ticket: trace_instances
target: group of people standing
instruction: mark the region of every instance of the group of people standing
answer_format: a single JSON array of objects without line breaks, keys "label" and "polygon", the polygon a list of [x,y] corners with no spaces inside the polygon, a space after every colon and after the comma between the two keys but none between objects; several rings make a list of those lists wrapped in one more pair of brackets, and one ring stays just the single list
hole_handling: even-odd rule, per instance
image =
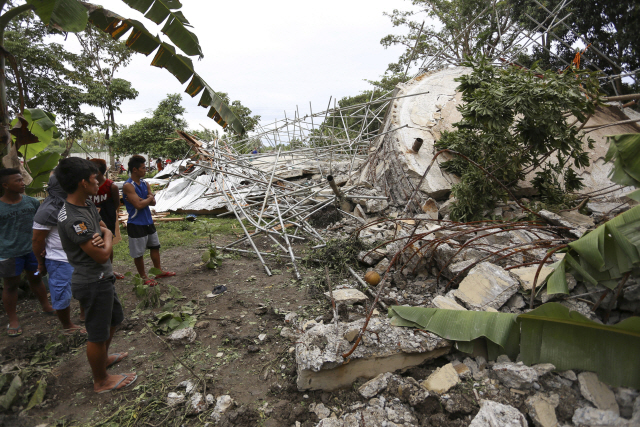
[{"label": "group of people standing", "polygon": [[[67,158],[60,161],[49,181],[47,198],[40,204],[38,200],[24,194],[26,186],[19,169],[0,169],[0,183],[3,193],[0,199],[0,277],[3,281],[3,304],[8,317],[7,334],[13,338],[23,334],[17,313],[18,289],[23,272],[45,315],[57,316],[65,334],[87,334],[87,357],[94,377],[94,390],[101,393],[126,387],[137,379],[136,373],[109,375],[106,370],[128,356],[126,352],[109,354],[108,350],[116,327],[124,320],[124,312],[115,289],[115,280],[125,277],[112,269],[114,236],[119,235],[118,216],[120,193],[115,183],[106,177],[106,161],[98,159]],[[149,206],[155,206],[155,197],[149,185],[143,178],[146,173],[145,158],[135,154],[128,162],[130,177],[123,185],[123,198],[128,215],[127,228],[129,251],[138,272],[148,286],[156,286],[156,278],[174,276],[173,272],[162,270],[159,251],[160,244]],[[144,264],[144,252],[149,248],[152,262],[163,273],[152,279],[147,276]],[[85,323],[84,327],[71,322],[71,297],[80,302],[80,321]],[[47,273],[51,303],[42,279]]]}]

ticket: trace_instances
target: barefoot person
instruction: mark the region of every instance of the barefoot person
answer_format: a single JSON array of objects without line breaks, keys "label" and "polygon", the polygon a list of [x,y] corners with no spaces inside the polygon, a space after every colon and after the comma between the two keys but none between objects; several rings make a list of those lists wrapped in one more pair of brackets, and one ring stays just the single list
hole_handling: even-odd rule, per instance
[{"label": "barefoot person", "polygon": [[[116,227],[119,226],[118,221],[118,212],[120,205],[120,196],[118,186],[111,180],[106,178],[105,174],[107,169],[106,161],[102,159],[91,159],[97,166],[99,173],[97,176],[99,187],[98,194],[94,196],[90,196],[90,200],[99,208],[99,213],[103,221],[115,237],[116,235]],[[124,279],[124,275],[114,271],[114,276],[118,279]],[[113,251],[110,258],[113,263]]]},{"label": "barefoot person", "polygon": [[[49,289],[52,304],[66,334],[79,333],[86,334],[86,330],[71,321],[71,282],[73,267],[69,263],[61,243],[58,228],[57,218],[60,210],[64,204],[66,194],[60,186],[55,176],[50,176],[47,189],[49,196],[43,201],[34,218],[32,244],[33,251],[38,261],[38,272],[41,277],[48,273],[49,277]],[[80,320],[84,321],[84,311],[81,306]],[[96,244],[103,239],[97,237],[95,241]]]},{"label": "barefoot person", "polygon": [[146,285],[151,286],[157,285],[156,281],[149,278],[146,273],[143,257],[146,249],[150,249],[150,257],[155,268],[164,271],[154,278],[175,277],[176,273],[162,270],[159,250],[160,244],[149,206],[156,206],[155,198],[148,183],[143,178],[146,174],[145,158],[139,155],[135,155],[130,158],[128,165],[130,177],[123,186],[123,199],[128,213],[127,228],[130,255],[134,260],[137,270]]},{"label": "barefoot person", "polygon": [[16,310],[18,297],[18,289],[21,274],[24,270],[31,289],[38,299],[45,314],[54,315],[55,311],[49,302],[45,285],[37,274],[38,263],[31,246],[33,220],[37,210],[40,205],[37,199],[24,195],[26,185],[19,170],[10,168],[0,170],[0,185],[4,194],[0,197],[0,278],[3,278],[3,288],[2,301],[9,320],[7,331],[8,336],[17,337],[23,333]]},{"label": "barefoot person", "polygon": [[[71,285],[73,297],[78,300],[85,311],[85,323],[88,336],[87,357],[93,374],[94,391],[101,393],[124,388],[134,383],[137,378],[135,373],[113,375],[107,374],[107,368],[127,357],[127,353],[109,355],[108,350],[116,328],[124,319],[123,309],[114,287],[115,280],[110,260],[113,235],[101,220],[94,203],[86,199],[98,193],[97,169],[93,163],[79,158],[68,158],[61,160],[54,175],[67,195],[66,200],[58,215],[58,229],[62,245],[70,263],[74,268]],[[95,237],[103,238],[96,246]]]}]

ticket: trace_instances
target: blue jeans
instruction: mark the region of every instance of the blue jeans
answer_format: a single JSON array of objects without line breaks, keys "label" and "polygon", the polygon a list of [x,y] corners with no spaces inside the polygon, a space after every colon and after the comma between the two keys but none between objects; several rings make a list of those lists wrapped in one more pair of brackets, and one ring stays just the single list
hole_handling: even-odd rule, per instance
[{"label": "blue jeans", "polygon": [[49,290],[51,297],[51,301],[52,305],[55,310],[62,310],[68,308],[70,305],[72,295],[71,286],[71,278],[74,268],[67,262],[45,259],[45,264],[49,278]]}]

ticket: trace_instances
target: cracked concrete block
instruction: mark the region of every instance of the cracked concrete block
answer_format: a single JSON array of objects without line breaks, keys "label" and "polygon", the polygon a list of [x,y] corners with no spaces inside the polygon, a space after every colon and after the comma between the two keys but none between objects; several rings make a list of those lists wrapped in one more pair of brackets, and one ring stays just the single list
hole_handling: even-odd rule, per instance
[{"label": "cracked concrete block", "polygon": [[441,394],[445,393],[460,382],[460,379],[456,370],[451,363],[450,363],[437,369],[424,381],[421,384],[426,390],[435,392]]},{"label": "cracked concrete block", "polygon": [[386,256],[386,252],[379,249],[371,251],[361,251],[358,255],[358,260],[370,266],[372,266],[376,264]]},{"label": "cracked concrete block", "polygon": [[[542,210],[538,212],[545,220],[554,225],[564,227],[568,227],[567,233],[577,238],[582,237],[587,230],[594,225],[593,220],[585,215],[582,215],[576,212],[563,212],[564,215],[559,215],[546,210]],[[566,215],[571,214],[573,215]]]},{"label": "cracked concrete block", "polygon": [[[531,291],[536,273],[539,265],[530,266],[517,268],[510,270],[510,272],[517,277],[520,282],[521,288],[525,291]],[[545,278],[554,271],[551,267],[543,266],[541,270],[537,280],[536,289],[539,289],[540,285],[544,282]]]},{"label": "cracked concrete block", "polygon": [[599,409],[605,411],[611,411],[619,415],[619,408],[614,394],[608,386],[600,381],[599,380],[597,374],[592,372],[583,372],[578,375],[578,378],[581,395]]},{"label": "cracked concrete block", "polygon": [[558,427],[558,422],[555,410],[559,403],[556,395],[555,401],[541,394],[537,394],[529,397],[525,402],[529,415],[537,427]]},{"label": "cracked concrete block", "polygon": [[577,427],[631,427],[631,424],[612,411],[605,411],[590,407],[577,408],[572,418],[573,424]]},{"label": "cracked concrete block", "polygon": [[480,410],[469,425],[469,427],[528,427],[528,424],[524,415],[514,407],[489,400],[480,400]]},{"label": "cracked concrete block", "polygon": [[538,380],[538,373],[534,368],[526,366],[522,362],[516,363],[507,362],[509,363],[496,363],[492,369],[497,378],[507,387],[519,389],[523,389],[532,387],[533,383]]},{"label": "cracked concrete block", "polygon": [[[346,289],[333,290],[333,297],[336,304],[344,304],[351,305],[359,303],[364,303],[367,299],[366,295],[360,291],[356,289],[344,288]],[[331,302],[331,292],[325,292],[325,297]]]},{"label": "cracked concrete block", "polygon": [[369,399],[375,396],[387,387],[389,380],[394,374],[387,372],[377,376],[371,380],[362,385],[358,390],[358,391],[364,398]]},{"label": "cracked concrete block", "polygon": [[[452,343],[433,334],[424,334],[414,335],[409,328],[391,326],[387,318],[372,318],[360,344],[350,356],[347,364],[341,354],[347,353],[354,345],[343,338],[343,333],[336,334],[336,325],[316,325],[299,337],[296,345],[297,385],[299,390],[318,389],[330,391],[350,386],[357,378],[371,379],[382,373],[414,366],[448,353]],[[362,328],[365,318],[349,323],[339,325],[340,332]]]},{"label": "cracked concrete block", "polygon": [[474,267],[460,284],[458,288],[455,292],[455,296],[465,304],[470,310],[482,311],[489,307],[498,309],[516,293],[518,289],[518,281],[510,275],[507,271],[496,265],[487,262],[483,262]]},{"label": "cracked concrete block", "polygon": [[431,301],[437,308],[442,309],[456,310],[467,311],[467,309],[457,303],[454,299],[444,296],[438,295]]}]

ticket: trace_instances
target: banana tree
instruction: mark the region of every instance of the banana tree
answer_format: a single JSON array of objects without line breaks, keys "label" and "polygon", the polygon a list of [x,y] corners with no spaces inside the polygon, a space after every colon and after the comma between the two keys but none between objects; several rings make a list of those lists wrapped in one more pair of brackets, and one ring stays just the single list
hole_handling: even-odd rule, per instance
[{"label": "banana tree", "polygon": [[[25,4],[4,9],[7,4],[7,0],[0,0],[0,153],[8,152],[11,142],[9,131],[10,118],[8,114],[5,75],[6,61],[15,65],[15,59],[4,48],[4,31],[10,21],[25,11],[32,10],[46,25],[64,32],[79,32],[84,30],[87,25],[92,25],[119,41],[128,34],[125,42],[128,47],[136,52],[148,55],[155,52],[151,65],[167,69],[183,84],[191,80],[185,92],[194,97],[202,92],[199,105],[209,109],[207,115],[224,128],[230,127],[235,133],[242,134],[246,131],[238,118],[209,85],[196,73],[190,56],[203,56],[197,36],[189,29],[191,26],[180,9],[182,5],[179,0],[122,0],[125,4],[144,14],[146,18],[159,25],[163,25],[162,31],[174,45],[161,40],[159,36],[153,34],[139,21],[124,18],[100,6],[77,0],[26,0]],[[178,53],[178,49],[185,54]]]}]

